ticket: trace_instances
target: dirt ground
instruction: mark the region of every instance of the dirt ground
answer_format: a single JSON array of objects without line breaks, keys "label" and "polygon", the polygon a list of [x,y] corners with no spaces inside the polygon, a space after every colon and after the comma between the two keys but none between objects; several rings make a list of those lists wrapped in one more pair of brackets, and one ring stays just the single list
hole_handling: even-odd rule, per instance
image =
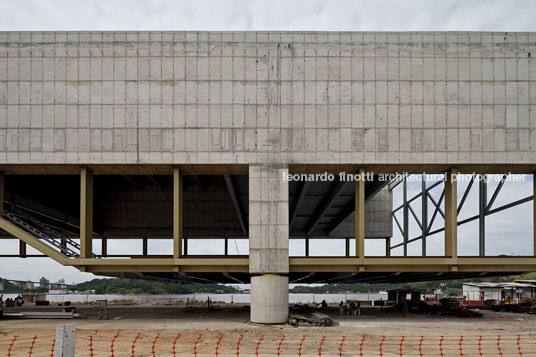
[{"label": "dirt ground", "polygon": [[[28,319],[0,319],[0,356],[50,356],[54,353],[56,325],[76,325],[76,356],[110,357],[145,356],[265,356],[437,356],[536,356],[536,315],[483,311],[483,316],[478,318],[462,318],[420,315],[405,315],[369,307],[363,308],[361,316],[338,316],[335,305],[324,312],[340,323],[336,327],[292,327],[286,324],[268,326],[249,322],[249,312],[247,306],[217,306],[214,311],[208,311],[206,307],[198,306],[189,313],[181,306],[108,306],[108,320],[98,320],[96,306],[76,306],[82,318],[72,320]],[[28,307],[7,310],[10,311],[61,311],[61,307]]]},{"label": "dirt ground", "polygon": [[[249,310],[243,306],[217,306],[213,312],[199,306],[189,313],[183,307],[169,306],[108,306],[108,320],[97,320],[97,306],[76,306],[81,318],[70,320],[30,319],[8,319],[0,320],[0,335],[10,335],[21,329],[30,332],[40,330],[53,330],[58,325],[76,325],[78,329],[99,330],[180,330],[194,333],[202,331],[223,332],[254,330],[258,332],[271,331],[290,333],[296,332],[341,334],[342,333],[360,335],[418,336],[459,335],[536,334],[536,315],[481,310],[483,316],[479,318],[460,318],[440,316],[420,315],[405,316],[401,313],[396,313],[369,307],[363,308],[361,316],[339,316],[335,307],[330,307],[325,313],[339,322],[339,326],[329,327],[292,327],[288,325],[276,325],[268,326],[249,322]],[[21,308],[11,308],[6,312],[25,311],[61,311],[61,307],[40,307],[28,306]]]}]

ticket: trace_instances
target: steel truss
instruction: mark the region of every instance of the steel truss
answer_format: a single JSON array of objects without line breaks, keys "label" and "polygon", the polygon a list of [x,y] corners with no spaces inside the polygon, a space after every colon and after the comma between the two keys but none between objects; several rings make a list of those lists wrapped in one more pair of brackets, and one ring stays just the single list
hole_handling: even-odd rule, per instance
[{"label": "steel truss", "polygon": [[[441,207],[443,201],[445,196],[445,190],[444,186],[438,201],[431,195],[430,191],[444,182],[444,179],[438,181],[426,188],[426,175],[422,174],[422,181],[421,191],[413,197],[408,198],[407,193],[407,181],[404,177],[394,185],[388,188],[392,190],[401,183],[403,186],[403,203],[399,206],[393,209],[392,216],[403,238],[403,242],[388,247],[388,251],[399,247],[403,247],[403,256],[407,256],[407,250],[408,244],[420,240],[422,241],[422,256],[426,256],[426,249],[427,237],[445,231],[445,226],[432,230],[433,225],[438,214],[445,218],[445,213]],[[488,201],[488,184],[486,180],[482,179],[477,179],[473,174],[457,207],[457,215],[459,215],[474,184],[478,181],[479,199],[479,212],[475,215],[457,222],[458,226],[477,220],[479,221],[479,256],[485,256],[485,223],[486,217],[493,214],[534,200],[534,194],[498,207],[493,206],[506,181],[508,175],[502,175],[501,180]],[[422,232],[418,237],[409,238],[409,230],[410,214],[414,219]],[[417,215],[411,203],[421,197],[421,218]],[[428,202],[433,203],[434,209],[430,219],[428,213]],[[396,212],[403,210],[402,219],[402,224],[397,217]],[[423,195],[426,199],[422,199]]]}]

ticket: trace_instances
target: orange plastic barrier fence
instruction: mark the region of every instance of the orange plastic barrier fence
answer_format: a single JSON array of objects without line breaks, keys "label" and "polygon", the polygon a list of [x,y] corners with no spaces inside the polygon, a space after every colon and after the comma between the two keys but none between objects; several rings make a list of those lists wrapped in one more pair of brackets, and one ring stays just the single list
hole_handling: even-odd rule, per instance
[{"label": "orange plastic barrier fence", "polygon": [[[255,332],[233,333],[226,334],[210,332],[206,333],[182,333],[178,331],[146,331],[80,330],[76,330],[76,356],[106,357],[174,356],[300,356],[461,356],[536,356],[536,335],[438,336],[381,336],[325,335],[320,331],[292,331],[287,334],[259,334]],[[55,335],[49,334],[0,337],[0,356],[41,356],[54,357]]]},{"label": "orange plastic barrier fence", "polygon": [[0,336],[0,356],[14,357],[19,356],[24,356],[39,357],[43,356],[50,357],[54,357],[55,339],[55,333],[45,333],[47,334],[17,335],[9,337],[4,337]]}]

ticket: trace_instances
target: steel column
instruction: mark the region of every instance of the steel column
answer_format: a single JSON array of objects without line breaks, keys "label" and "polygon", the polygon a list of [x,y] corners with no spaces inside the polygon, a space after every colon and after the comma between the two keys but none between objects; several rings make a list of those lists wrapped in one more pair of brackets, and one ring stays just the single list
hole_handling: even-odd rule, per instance
[{"label": "steel column", "polygon": [[445,183],[445,256],[457,259],[457,180],[456,182],[458,172],[457,168],[452,168],[447,171],[447,175]]},{"label": "steel column", "polygon": [[80,258],[92,258],[92,243],[93,221],[93,173],[90,169],[83,167],[80,174],[81,178],[80,205]]},{"label": "steel column", "polygon": [[426,176],[423,172],[422,177],[421,199],[422,211],[421,225],[422,237],[422,256],[426,256],[426,240],[428,228],[428,200],[426,184]]},{"label": "steel column", "polygon": [[[362,179],[355,182],[355,228],[356,250],[356,258],[364,258],[364,254],[365,226],[365,183],[363,179]],[[361,178],[363,177],[363,169],[359,169],[357,173]]]},{"label": "steel column", "polygon": [[533,255],[536,256],[536,171],[533,175]]},{"label": "steel column", "polygon": [[390,257],[391,245],[391,237],[387,237],[386,240],[386,257]]},{"label": "steel column", "polygon": [[403,256],[407,256],[408,251],[407,247],[408,245],[409,235],[409,213],[407,195],[407,181],[408,180],[404,179],[403,184],[403,243],[404,241],[403,250]]},{"label": "steel column", "polygon": [[183,190],[182,175],[178,167],[174,167],[173,188],[173,238],[174,242],[173,249],[173,255],[174,259],[178,259],[182,254],[182,235],[183,231],[182,216],[182,194]]},{"label": "steel column", "polygon": [[147,238],[143,238],[142,243],[142,254],[143,256],[147,256],[148,254],[148,240]]},{"label": "steel column", "polygon": [[27,256],[27,246],[25,242],[21,240],[19,240],[19,256],[22,258],[26,258]]},{"label": "steel column", "polygon": [[104,258],[105,257],[108,255],[107,248],[107,239],[103,237],[101,240],[101,254]]},{"label": "steel column", "polygon": [[482,178],[479,183],[479,256],[485,256],[485,220],[487,208],[487,183]]},{"label": "steel column", "polygon": [[308,257],[309,255],[309,237],[306,237],[305,240],[305,256]]}]

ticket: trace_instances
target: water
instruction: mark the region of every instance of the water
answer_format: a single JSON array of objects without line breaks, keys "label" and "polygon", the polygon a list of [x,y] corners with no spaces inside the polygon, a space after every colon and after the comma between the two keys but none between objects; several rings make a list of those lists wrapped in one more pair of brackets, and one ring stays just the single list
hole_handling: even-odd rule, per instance
[{"label": "water", "polygon": [[[121,301],[127,300],[138,303],[166,303],[189,300],[206,301],[209,296],[212,301],[230,303],[250,303],[250,294],[221,294],[197,293],[195,294],[178,294],[160,295],[138,294],[54,294],[47,294],[45,299],[53,303],[61,303],[68,301],[75,303],[83,303],[96,302],[96,300]],[[381,300],[387,300],[387,293],[374,293],[336,294],[312,294],[308,293],[292,294],[289,294],[289,303],[319,303],[324,300],[329,303],[337,303],[341,301],[352,300],[366,301]],[[16,294],[4,294],[4,300],[9,297],[13,298],[17,296]]]}]

